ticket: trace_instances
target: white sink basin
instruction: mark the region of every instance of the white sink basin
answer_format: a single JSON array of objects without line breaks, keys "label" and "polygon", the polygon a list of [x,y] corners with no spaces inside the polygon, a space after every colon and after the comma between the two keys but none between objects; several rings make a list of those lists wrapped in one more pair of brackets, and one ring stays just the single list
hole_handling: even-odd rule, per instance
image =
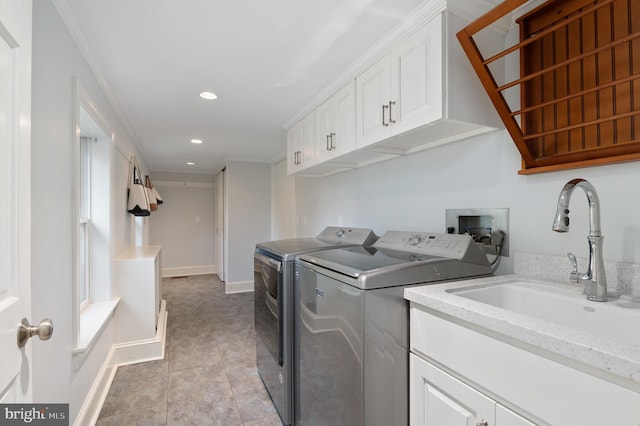
[{"label": "white sink basin", "polygon": [[623,299],[615,299],[608,302],[594,302],[587,300],[585,295],[578,291],[563,287],[522,281],[516,281],[483,286],[464,287],[447,290],[448,293],[486,304],[515,313],[532,317],[592,334],[596,336],[624,343],[640,346],[640,332],[638,328],[640,321],[640,303],[636,303]]}]

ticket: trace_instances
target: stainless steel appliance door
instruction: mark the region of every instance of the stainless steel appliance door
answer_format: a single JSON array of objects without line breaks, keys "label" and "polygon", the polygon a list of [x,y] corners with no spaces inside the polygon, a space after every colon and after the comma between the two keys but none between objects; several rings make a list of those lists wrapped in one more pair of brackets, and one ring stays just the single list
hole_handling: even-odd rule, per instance
[{"label": "stainless steel appliance door", "polygon": [[317,273],[296,263],[296,282],[294,287],[296,343],[296,422],[301,425],[362,425],[364,413],[363,406],[363,291],[345,284],[335,279]]},{"label": "stainless steel appliance door", "polygon": [[256,338],[256,361],[258,372],[263,381],[280,416],[285,424],[290,424],[292,415],[291,390],[291,374],[288,372],[292,367],[286,353],[284,304],[286,291],[283,276],[283,263],[277,260],[258,253],[254,254],[254,307]]}]

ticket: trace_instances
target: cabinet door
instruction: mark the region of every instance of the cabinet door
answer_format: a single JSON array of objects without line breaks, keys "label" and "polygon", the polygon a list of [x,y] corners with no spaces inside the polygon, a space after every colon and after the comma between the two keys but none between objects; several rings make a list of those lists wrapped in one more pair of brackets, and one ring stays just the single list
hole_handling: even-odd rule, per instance
[{"label": "cabinet door", "polygon": [[444,16],[439,14],[391,51],[391,94],[390,117],[392,134],[398,134],[432,122],[443,117],[443,75],[444,71],[443,44],[443,24]]},{"label": "cabinet door", "polygon": [[473,426],[484,421],[489,425],[495,425],[495,402],[479,392],[413,354],[410,354],[410,424],[414,426],[422,425],[429,426]]},{"label": "cabinet door", "polygon": [[325,161],[332,157],[332,134],[335,133],[336,113],[336,102],[335,97],[332,97],[317,108],[315,112],[316,116],[316,158],[320,161]]},{"label": "cabinet door", "polygon": [[315,156],[316,137],[315,126],[315,113],[313,112],[302,119],[301,124],[302,165],[300,166],[303,168],[308,167],[314,164]]},{"label": "cabinet door", "polygon": [[291,174],[306,167],[312,165],[315,157],[315,116],[313,111],[287,131],[287,173]]},{"label": "cabinet door", "polygon": [[298,170],[301,166],[301,149],[302,145],[301,134],[301,127],[299,123],[295,125],[287,131],[287,173],[289,174],[293,173]]},{"label": "cabinet door", "polygon": [[388,112],[390,92],[390,68],[389,55],[386,56],[359,75],[356,79],[356,95],[357,99],[356,110],[356,143],[357,147],[363,147],[379,141],[390,136],[391,132],[388,121]]},{"label": "cabinet door", "polygon": [[341,90],[333,97],[335,101],[335,124],[331,141],[331,147],[332,157],[352,151],[355,147],[356,143],[355,116],[356,112],[355,89],[355,81],[353,81]]}]

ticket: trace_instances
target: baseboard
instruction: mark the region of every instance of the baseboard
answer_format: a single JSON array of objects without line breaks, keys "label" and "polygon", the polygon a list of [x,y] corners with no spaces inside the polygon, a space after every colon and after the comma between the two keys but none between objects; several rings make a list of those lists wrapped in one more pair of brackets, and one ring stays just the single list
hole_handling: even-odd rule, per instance
[{"label": "baseboard", "polygon": [[114,352],[116,352],[112,346],[97,376],[92,385],[74,422],[74,426],[78,426],[95,425],[98,419],[101,410],[118,367],[113,363]]},{"label": "baseboard", "polygon": [[172,277],[183,276],[200,275],[211,274],[215,273],[215,265],[202,265],[200,266],[174,267],[170,268],[162,268],[162,277]]},{"label": "baseboard", "polygon": [[91,388],[75,421],[73,426],[95,425],[115,375],[119,366],[124,365],[163,359],[166,342],[167,314],[166,307],[166,301],[162,299],[159,315],[156,336],[150,339],[113,345]]},{"label": "baseboard", "polygon": [[167,316],[166,305],[166,301],[162,299],[158,320],[158,324],[156,330],[156,335],[154,338],[130,342],[115,344],[114,363],[119,366],[124,365],[163,359],[166,339]]},{"label": "baseboard", "polygon": [[232,294],[237,293],[250,292],[254,291],[254,281],[242,281],[238,282],[225,282],[225,294]]}]

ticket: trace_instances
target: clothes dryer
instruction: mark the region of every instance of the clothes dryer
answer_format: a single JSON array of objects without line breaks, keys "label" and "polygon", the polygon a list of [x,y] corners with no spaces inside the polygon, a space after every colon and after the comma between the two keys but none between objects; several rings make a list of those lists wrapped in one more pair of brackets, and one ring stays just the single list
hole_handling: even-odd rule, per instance
[{"label": "clothes dryer", "polygon": [[292,424],[294,416],[293,389],[294,350],[293,301],[294,262],[297,255],[325,250],[373,244],[378,238],[371,229],[336,227],[327,227],[315,238],[304,238],[272,241],[257,244],[254,255],[254,290],[256,349],[256,360],[258,372],[284,424]]}]

